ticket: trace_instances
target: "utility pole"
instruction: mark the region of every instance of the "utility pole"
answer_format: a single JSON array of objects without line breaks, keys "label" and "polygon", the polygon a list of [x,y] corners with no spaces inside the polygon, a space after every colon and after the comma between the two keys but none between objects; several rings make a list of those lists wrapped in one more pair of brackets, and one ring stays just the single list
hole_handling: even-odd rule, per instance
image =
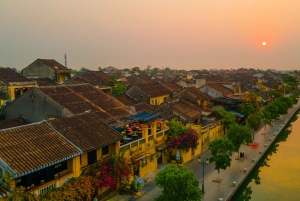
[{"label": "utility pole", "polygon": [[67,57],[65,52],[65,67],[67,67]]}]

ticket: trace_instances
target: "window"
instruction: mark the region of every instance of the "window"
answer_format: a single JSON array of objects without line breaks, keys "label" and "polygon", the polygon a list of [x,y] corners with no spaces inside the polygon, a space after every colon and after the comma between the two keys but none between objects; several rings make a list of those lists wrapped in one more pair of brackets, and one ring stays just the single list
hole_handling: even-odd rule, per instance
[{"label": "window", "polygon": [[106,147],[102,147],[102,155],[105,155],[109,153],[109,146],[104,146]]},{"label": "window", "polygon": [[42,194],[54,188],[54,184],[52,184],[40,190],[40,194]]},{"label": "window", "polygon": [[4,173],[3,169],[0,167],[0,177],[2,177]]},{"label": "window", "polygon": [[97,160],[97,151],[95,150],[88,152],[88,165],[95,163]]}]

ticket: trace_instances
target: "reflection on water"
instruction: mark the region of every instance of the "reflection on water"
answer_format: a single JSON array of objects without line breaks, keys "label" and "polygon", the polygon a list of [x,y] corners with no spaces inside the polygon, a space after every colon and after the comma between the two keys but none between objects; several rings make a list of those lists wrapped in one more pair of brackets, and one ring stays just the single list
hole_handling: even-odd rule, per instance
[{"label": "reflection on water", "polygon": [[291,200],[299,200],[300,190],[300,176],[299,172],[300,162],[300,135],[296,132],[300,130],[300,119],[298,119],[299,114],[294,116],[286,127],[284,131],[280,133],[275,142],[269,149],[258,163],[233,197],[231,201],[263,201],[270,200],[274,201]]}]

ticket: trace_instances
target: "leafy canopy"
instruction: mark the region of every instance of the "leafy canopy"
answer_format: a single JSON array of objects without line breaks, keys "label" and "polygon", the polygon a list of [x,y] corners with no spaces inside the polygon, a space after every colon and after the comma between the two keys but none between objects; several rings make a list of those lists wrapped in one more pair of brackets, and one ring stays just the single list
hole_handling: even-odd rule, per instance
[{"label": "leafy canopy", "polygon": [[229,129],[227,134],[227,138],[231,141],[234,147],[234,151],[237,152],[238,152],[242,144],[246,144],[252,142],[252,135],[250,130],[248,127],[236,124],[233,124]]},{"label": "leafy canopy", "polygon": [[173,164],[168,164],[165,169],[158,173],[155,179],[157,187],[163,188],[162,194],[153,200],[158,201],[186,201],[190,200],[197,201],[201,201],[202,195],[201,190],[199,187],[199,181],[194,177],[194,172],[184,167],[180,168]]},{"label": "leafy canopy", "polygon": [[236,122],[236,118],[235,114],[228,112],[226,110],[219,108],[213,110],[215,115],[219,118],[221,118],[223,123],[225,124],[226,128],[228,128],[233,124]]},{"label": "leafy canopy", "polygon": [[231,157],[234,150],[234,146],[231,141],[227,138],[217,138],[209,144],[209,148],[211,151],[212,157],[210,158],[210,162],[215,162],[215,169],[219,171],[221,169],[225,170],[225,169],[231,165]]}]

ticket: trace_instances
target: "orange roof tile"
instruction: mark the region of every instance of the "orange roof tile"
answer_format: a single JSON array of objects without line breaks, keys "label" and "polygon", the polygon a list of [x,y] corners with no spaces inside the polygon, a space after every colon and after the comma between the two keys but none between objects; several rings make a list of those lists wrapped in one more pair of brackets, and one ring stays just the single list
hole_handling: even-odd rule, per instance
[{"label": "orange roof tile", "polygon": [[61,160],[65,160],[79,154],[81,152],[74,147],[53,130],[45,123],[37,123],[9,129],[5,129],[0,131],[0,157],[10,168],[16,175],[25,174],[29,171],[35,170],[40,167],[48,165],[52,163],[57,163]]},{"label": "orange roof tile", "polygon": [[13,70],[9,68],[4,68],[0,67],[0,79],[6,82],[30,82],[34,83],[33,82],[24,76],[17,72],[16,72]]},{"label": "orange roof tile", "polygon": [[119,133],[103,121],[98,117],[91,113],[85,113],[81,114],[68,117],[60,118],[48,121],[55,129],[78,147],[85,152],[103,147],[118,141],[123,138],[120,133]]},{"label": "orange roof tile", "polygon": [[83,84],[79,85],[65,85],[45,87],[36,88],[50,98],[69,111],[74,114],[78,114],[87,111],[95,112],[98,116],[105,117],[105,121],[106,120],[117,117],[131,115],[132,113],[129,108],[117,100],[113,97],[105,93],[89,84]]}]

